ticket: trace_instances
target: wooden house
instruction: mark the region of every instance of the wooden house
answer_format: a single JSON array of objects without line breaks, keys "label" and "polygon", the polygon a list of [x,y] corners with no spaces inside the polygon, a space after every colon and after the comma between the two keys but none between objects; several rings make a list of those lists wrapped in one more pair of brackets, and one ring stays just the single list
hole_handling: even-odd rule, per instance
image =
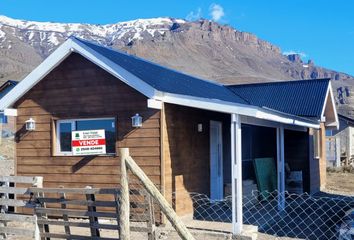
[{"label": "wooden house", "polygon": [[[193,203],[189,193],[194,192],[207,194],[211,199],[225,198],[225,185],[230,184],[233,203],[234,232],[240,231],[242,224],[242,181],[254,177],[251,159],[267,157],[273,159],[277,167],[278,189],[283,193],[285,188],[285,162],[294,170],[303,171],[304,189],[309,193],[315,192],[325,185],[326,166],[324,146],[325,128],[337,128],[338,122],[330,83],[328,79],[228,86],[199,79],[119,51],[76,38],[70,38],[56,50],[0,101],[0,109],[17,116],[16,152],[17,156],[16,171],[18,175],[43,175],[45,187],[55,187],[62,185],[69,187],[81,187],[89,185],[96,187],[114,187],[119,183],[120,163],[116,153],[119,147],[129,147],[132,156],[170,202],[174,193],[174,206],[179,215],[193,213]],[[93,156],[75,156],[72,150],[71,131],[104,129],[106,137],[106,154]],[[133,128],[132,117],[137,114],[142,117],[142,126]],[[35,122],[35,128],[27,131],[25,125],[28,120]]]},{"label": "wooden house", "polygon": [[345,165],[354,164],[353,157],[354,159],[354,119],[340,114],[338,114],[339,124],[339,129],[328,129],[326,132],[326,138],[327,162],[329,167],[339,167]]}]

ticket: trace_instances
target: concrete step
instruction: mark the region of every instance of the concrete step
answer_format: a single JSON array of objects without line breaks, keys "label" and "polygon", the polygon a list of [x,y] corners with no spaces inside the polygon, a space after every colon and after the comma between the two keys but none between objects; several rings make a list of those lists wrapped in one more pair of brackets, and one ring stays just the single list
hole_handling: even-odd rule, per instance
[{"label": "concrete step", "polygon": [[239,236],[236,236],[236,239],[241,240],[257,240],[258,236],[258,226],[250,225],[243,225],[243,230]]}]

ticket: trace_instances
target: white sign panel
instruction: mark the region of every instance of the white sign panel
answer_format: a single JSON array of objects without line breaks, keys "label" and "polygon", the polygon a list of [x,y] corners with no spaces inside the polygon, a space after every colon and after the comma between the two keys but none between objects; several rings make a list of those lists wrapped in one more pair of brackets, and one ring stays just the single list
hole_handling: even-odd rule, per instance
[{"label": "white sign panel", "polygon": [[86,130],[84,131],[72,131],[72,152],[74,156],[91,155],[99,155],[106,154],[106,147],[105,130]]}]

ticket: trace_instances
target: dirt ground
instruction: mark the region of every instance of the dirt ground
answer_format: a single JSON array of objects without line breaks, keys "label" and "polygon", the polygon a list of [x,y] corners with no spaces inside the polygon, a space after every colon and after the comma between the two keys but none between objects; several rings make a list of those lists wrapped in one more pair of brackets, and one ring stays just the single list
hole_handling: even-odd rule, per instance
[{"label": "dirt ground", "polygon": [[327,181],[326,190],[327,192],[337,194],[349,196],[354,196],[354,173],[350,173],[336,172],[337,173],[328,172],[327,175]]},{"label": "dirt ground", "polygon": [[[332,172],[327,172],[327,185],[324,191],[328,193],[341,195],[348,196],[354,196],[354,173]],[[211,232],[207,231],[196,231],[192,230],[192,234],[197,240],[202,239],[218,240],[231,239],[231,235],[219,232],[220,233]],[[161,240],[166,239],[176,240],[181,239],[172,228],[157,228],[157,239]],[[100,232],[103,237],[117,238],[118,236],[117,231],[105,230]],[[89,229],[81,228],[72,228],[72,234],[82,234],[88,236],[90,235]],[[278,240],[282,239],[286,240],[290,238],[279,238],[269,235],[261,233],[258,233],[258,239],[273,240],[277,239]],[[131,239],[138,239],[143,240],[148,238],[146,233],[138,232],[132,232]],[[51,228],[51,232],[64,233],[64,228],[61,226],[56,226]],[[33,229],[34,226],[31,226],[27,224],[22,225],[14,224],[13,227],[24,227],[27,229]],[[32,238],[18,237],[9,237],[8,239],[18,240],[23,239],[23,240]],[[70,221],[77,221],[79,222],[84,220],[75,219]],[[101,222],[107,224],[115,224],[108,222]]]}]

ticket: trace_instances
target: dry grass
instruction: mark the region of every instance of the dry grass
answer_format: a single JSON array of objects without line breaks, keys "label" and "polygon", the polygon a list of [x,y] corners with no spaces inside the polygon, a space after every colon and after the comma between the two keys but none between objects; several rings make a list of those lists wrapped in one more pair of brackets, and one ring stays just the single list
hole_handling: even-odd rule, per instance
[{"label": "dry grass", "polygon": [[0,144],[0,154],[3,159],[8,160],[13,160],[15,155],[15,143],[13,138],[2,138]]},{"label": "dry grass", "polygon": [[327,172],[327,179],[326,190],[337,194],[350,196],[354,196],[354,171],[349,172],[347,171],[345,171],[340,172]]}]

